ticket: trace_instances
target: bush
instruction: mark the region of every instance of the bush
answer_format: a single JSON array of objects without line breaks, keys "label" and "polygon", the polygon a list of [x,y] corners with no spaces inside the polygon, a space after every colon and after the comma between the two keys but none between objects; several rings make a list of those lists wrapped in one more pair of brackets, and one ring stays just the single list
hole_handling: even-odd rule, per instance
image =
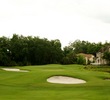
[{"label": "bush", "polygon": [[83,56],[82,57],[81,55],[77,57],[77,62],[78,64],[82,64],[85,65],[86,63],[86,61]]},{"label": "bush", "polygon": [[61,62],[61,64],[69,64],[69,58],[68,57],[64,57]]}]

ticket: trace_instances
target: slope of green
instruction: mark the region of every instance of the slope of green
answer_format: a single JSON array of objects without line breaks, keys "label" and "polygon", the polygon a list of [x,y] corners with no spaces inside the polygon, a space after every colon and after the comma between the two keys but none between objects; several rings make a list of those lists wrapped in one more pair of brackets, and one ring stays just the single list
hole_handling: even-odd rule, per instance
[{"label": "slope of green", "polygon": [[[34,66],[18,67],[17,68],[28,70],[30,71],[28,73],[18,72],[14,72],[2,71],[4,70],[0,69],[0,100],[41,100],[45,99],[43,100],[110,100],[110,80],[104,80],[104,78],[110,78],[110,74],[106,72],[94,71],[84,69],[84,66],[80,65],[54,65],[55,64],[51,65]],[[46,80],[49,76],[60,75],[69,76],[86,80],[88,82],[84,84],[79,84],[69,85],[48,83]]]}]

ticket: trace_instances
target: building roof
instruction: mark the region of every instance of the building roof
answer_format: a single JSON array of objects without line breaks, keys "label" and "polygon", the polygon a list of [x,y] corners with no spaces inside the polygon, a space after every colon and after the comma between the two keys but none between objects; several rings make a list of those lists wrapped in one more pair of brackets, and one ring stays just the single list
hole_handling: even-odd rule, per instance
[{"label": "building roof", "polygon": [[80,53],[77,55],[80,55],[84,57],[87,57],[88,59],[92,57],[94,57],[94,55],[90,54]]}]

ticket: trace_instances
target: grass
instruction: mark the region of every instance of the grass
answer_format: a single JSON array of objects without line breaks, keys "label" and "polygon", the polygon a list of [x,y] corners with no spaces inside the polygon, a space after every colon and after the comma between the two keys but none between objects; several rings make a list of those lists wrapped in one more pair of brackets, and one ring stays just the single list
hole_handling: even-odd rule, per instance
[{"label": "grass", "polygon": [[110,66],[105,66],[107,65],[101,66],[103,65],[99,66],[96,66],[91,65],[84,67],[89,70],[99,71],[106,72],[110,73]]},{"label": "grass", "polygon": [[[0,70],[0,100],[42,100],[110,100],[110,94],[109,96],[110,90],[110,80],[104,80],[104,78],[110,78],[110,73],[104,72],[102,72],[102,68],[103,69],[102,67],[100,72],[100,70],[96,71],[92,69],[84,69],[84,66],[80,65],[44,65],[40,66],[32,66],[20,67],[18,66],[17,68],[28,70],[31,71],[27,73],[19,72],[11,72]],[[48,83],[46,80],[49,76],[60,75],[71,76],[77,78],[83,79],[87,81],[87,83],[83,84],[68,85],[60,84],[56,84]],[[109,69],[108,67],[107,70]]]}]

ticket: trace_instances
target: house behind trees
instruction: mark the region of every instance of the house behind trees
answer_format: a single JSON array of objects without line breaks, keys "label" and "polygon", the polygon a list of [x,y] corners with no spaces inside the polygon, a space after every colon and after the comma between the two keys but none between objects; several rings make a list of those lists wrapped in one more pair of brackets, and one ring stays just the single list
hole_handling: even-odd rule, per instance
[{"label": "house behind trees", "polygon": [[95,56],[91,54],[80,53],[76,56],[81,56],[85,59],[85,63],[86,65],[94,62],[94,60]]},{"label": "house behind trees", "polygon": [[110,54],[110,46],[107,46],[102,48],[99,50],[100,51],[96,53],[96,56],[95,63],[92,64],[97,65],[103,65],[108,64],[108,60],[106,59],[104,59],[104,54],[105,52],[109,52]]}]

